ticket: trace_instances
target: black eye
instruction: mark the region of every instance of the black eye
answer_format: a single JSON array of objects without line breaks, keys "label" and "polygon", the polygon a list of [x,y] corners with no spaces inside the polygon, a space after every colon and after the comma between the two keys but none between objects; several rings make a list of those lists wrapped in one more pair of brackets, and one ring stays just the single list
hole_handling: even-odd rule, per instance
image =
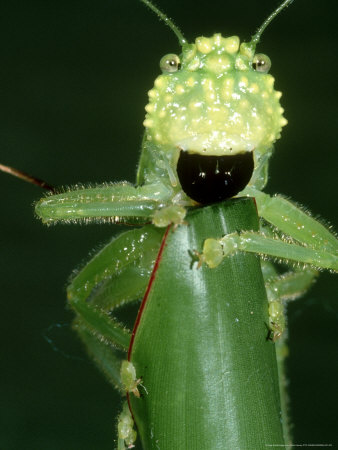
[{"label": "black eye", "polygon": [[270,70],[271,66],[271,61],[269,57],[267,55],[263,54],[256,54],[253,59],[252,65],[253,69],[257,71],[258,72],[266,73]]},{"label": "black eye", "polygon": [[168,54],[164,56],[163,56],[160,61],[160,67],[163,73],[164,72],[170,73],[178,71],[180,69],[181,65],[179,57],[175,54]]}]

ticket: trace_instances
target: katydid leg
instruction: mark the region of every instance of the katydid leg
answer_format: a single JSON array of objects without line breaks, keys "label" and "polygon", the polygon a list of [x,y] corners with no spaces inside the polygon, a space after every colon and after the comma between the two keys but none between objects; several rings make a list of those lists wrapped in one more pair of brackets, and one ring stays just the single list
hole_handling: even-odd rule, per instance
[{"label": "katydid leg", "polygon": [[319,273],[315,270],[310,268],[297,268],[289,270],[281,274],[277,273],[273,264],[269,261],[261,261],[262,270],[269,302],[274,301],[279,301],[294,300],[302,296],[311,286]]},{"label": "katydid leg", "polygon": [[94,361],[96,365],[105,376],[108,381],[116,388],[122,391],[123,387],[120,377],[120,372],[121,362],[124,356],[124,353],[115,348],[109,343],[105,341],[99,336],[93,334],[91,329],[87,327],[85,323],[80,319],[76,319],[73,324],[73,328],[78,333],[88,352]]},{"label": "katydid leg", "polygon": [[[215,251],[214,247],[218,248],[218,255],[217,264],[225,257],[232,255],[238,251],[242,251],[275,258],[279,260],[285,260],[285,262],[298,264],[301,263],[320,269],[330,269],[334,271],[338,271],[338,256],[328,251],[292,243],[286,242],[278,238],[274,238],[268,237],[262,233],[247,231],[238,233],[237,232],[227,235],[220,239],[217,244],[214,239],[206,240],[203,251],[202,261],[207,263],[211,267],[215,267],[214,256]],[[208,249],[212,246],[213,254],[209,254]]]},{"label": "katydid leg", "polygon": [[241,193],[254,197],[256,201],[259,216],[263,218],[278,229],[283,233],[303,244],[323,251],[327,251],[336,254],[338,250],[338,242],[336,236],[329,231],[325,226],[316,220],[292,202],[278,195],[271,197],[271,196],[251,187],[248,187]]},{"label": "katydid leg", "polygon": [[163,231],[150,225],[141,228],[132,230],[122,234],[107,244],[80,272],[75,275],[68,288],[68,297],[69,303],[77,315],[74,326],[90,352],[98,356],[94,359],[109,379],[111,373],[112,384],[118,384],[118,379],[114,374],[119,373],[121,358],[114,352],[114,348],[124,351],[129,347],[130,333],[111,316],[110,312],[120,305],[141,298],[146,288],[151,271],[161,242]]},{"label": "katydid leg", "polygon": [[60,222],[93,221],[104,221],[117,222],[126,221],[127,217],[132,218],[143,219],[144,222],[150,219],[153,213],[161,207],[169,204],[173,193],[169,185],[158,183],[135,187],[131,183],[115,183],[89,188],[82,188],[47,196],[43,198],[36,204],[35,209],[37,215],[41,218],[44,223],[50,224]]}]

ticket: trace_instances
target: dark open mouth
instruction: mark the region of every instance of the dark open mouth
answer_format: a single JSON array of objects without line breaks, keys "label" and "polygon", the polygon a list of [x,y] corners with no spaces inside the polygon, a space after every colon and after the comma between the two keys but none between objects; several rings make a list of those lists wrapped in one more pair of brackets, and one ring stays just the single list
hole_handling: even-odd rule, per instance
[{"label": "dark open mouth", "polygon": [[177,166],[177,172],[183,191],[192,199],[202,204],[209,204],[229,199],[245,188],[249,181],[252,175],[254,167],[253,152],[246,152],[235,155],[212,156],[196,154],[181,150]]}]

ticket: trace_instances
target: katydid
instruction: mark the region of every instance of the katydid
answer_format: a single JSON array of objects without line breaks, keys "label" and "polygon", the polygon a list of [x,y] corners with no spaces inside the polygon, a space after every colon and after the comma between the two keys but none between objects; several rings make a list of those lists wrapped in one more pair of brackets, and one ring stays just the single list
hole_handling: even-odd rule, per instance
[{"label": "katydid", "polygon": [[[283,300],[297,297],[309,287],[318,268],[337,270],[336,241],[334,236],[320,224],[282,197],[271,197],[261,192],[266,183],[267,167],[273,144],[285,123],[279,103],[280,94],[273,90],[273,78],[267,74],[270,63],[268,58],[254,51],[260,35],[274,12],[249,43],[239,44],[238,38],[215,35],[210,38],[197,38],[194,44],[188,44],[175,26],[182,48],[182,56],[168,55],[161,60],[162,75],[157,78],[147,106],[146,128],[136,186],[124,183],[70,191],[46,197],[37,204],[36,211],[44,222],[98,221],[152,223],[124,234],[107,245],[73,280],[68,291],[69,302],[77,314],[75,326],[99,365],[116,385],[121,386],[118,371],[121,362],[110,347],[130,348],[128,358],[135,370],[134,384],[126,385],[131,408],[144,448],[209,448],[246,448],[258,448],[272,438],[271,443],[282,443],[273,344],[283,334]],[[111,317],[110,312],[121,304],[141,297],[146,292],[130,343],[130,334]],[[264,261],[268,300],[262,290],[262,279],[257,258],[253,253],[303,264],[302,269],[291,270],[279,277],[269,262]],[[259,215],[268,222],[259,232],[252,199],[242,197],[255,197]],[[240,375],[244,377],[242,389],[234,388],[233,379]],[[245,411],[250,415],[236,425],[232,422]],[[132,445],[132,440],[120,437],[119,446]],[[230,287],[235,267],[237,272],[237,285]],[[255,357],[250,356],[250,342],[256,343]],[[208,318],[206,327],[201,330],[202,317]],[[221,298],[227,288],[232,299]],[[237,339],[242,345],[241,352],[234,346]],[[262,392],[262,385],[269,389],[270,397]],[[165,276],[168,265],[173,278]],[[255,415],[251,408],[260,403]],[[184,281],[179,280],[184,265]],[[285,0],[279,10],[291,2]],[[134,398],[136,388],[142,393]],[[271,382],[268,388],[266,373]],[[214,351],[213,359],[207,356]],[[242,398],[247,394],[247,404]]]}]

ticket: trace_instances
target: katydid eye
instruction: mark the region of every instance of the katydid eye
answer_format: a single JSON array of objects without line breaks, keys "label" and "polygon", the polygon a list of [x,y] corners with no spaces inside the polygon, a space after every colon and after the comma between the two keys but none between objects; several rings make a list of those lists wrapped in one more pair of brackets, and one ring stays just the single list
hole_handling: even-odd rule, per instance
[{"label": "katydid eye", "polygon": [[257,71],[258,72],[266,73],[270,70],[271,66],[271,61],[269,57],[267,55],[263,54],[256,54],[253,59],[252,65],[253,69]]},{"label": "katydid eye", "polygon": [[160,67],[163,73],[164,72],[171,73],[179,70],[181,66],[180,59],[176,54],[168,54],[164,56],[163,56],[161,60],[160,61]]}]

